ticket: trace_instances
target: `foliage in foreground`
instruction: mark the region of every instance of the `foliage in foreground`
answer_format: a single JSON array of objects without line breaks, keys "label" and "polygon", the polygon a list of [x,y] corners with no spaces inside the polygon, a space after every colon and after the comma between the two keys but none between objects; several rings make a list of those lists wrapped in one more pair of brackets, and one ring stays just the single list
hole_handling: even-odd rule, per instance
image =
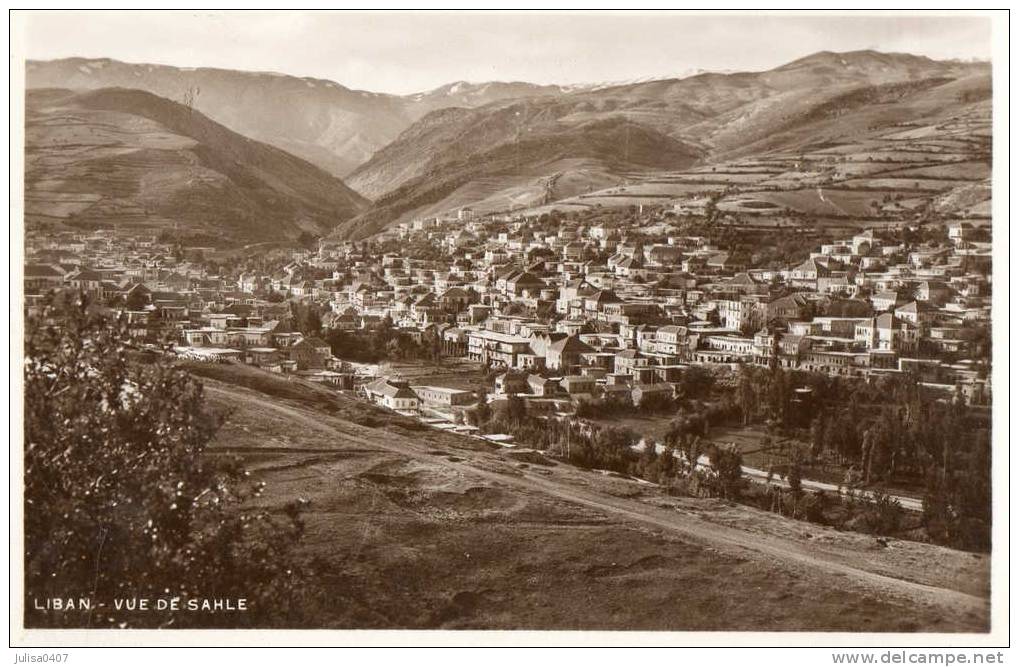
[{"label": "foliage in foreground", "polygon": [[[217,424],[203,409],[202,386],[190,376],[161,361],[144,365],[129,363],[123,327],[79,299],[71,303],[51,303],[41,317],[29,319],[26,337],[25,386],[25,565],[26,627],[234,627],[300,624],[299,614],[305,598],[304,574],[292,552],[303,530],[296,503],[275,513],[254,506],[261,487],[248,479],[236,462],[203,455]],[[187,603],[208,598],[247,599],[247,612],[206,613],[187,610]],[[39,611],[35,603],[54,598],[89,599],[93,609],[70,612]],[[180,610],[117,610],[117,601],[149,600],[152,607],[178,597]]]}]

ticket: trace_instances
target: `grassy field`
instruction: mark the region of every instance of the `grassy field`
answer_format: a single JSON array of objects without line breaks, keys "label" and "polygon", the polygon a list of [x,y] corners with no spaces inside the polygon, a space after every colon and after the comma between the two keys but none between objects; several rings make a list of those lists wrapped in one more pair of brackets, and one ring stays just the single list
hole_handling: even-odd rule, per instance
[{"label": "grassy field", "polygon": [[[771,438],[775,445],[770,448],[763,447],[763,443],[768,436],[764,429],[754,426],[743,427],[719,426],[709,429],[708,439],[713,442],[735,444],[743,452],[743,465],[766,471],[773,470],[780,475],[786,475],[790,462],[790,454],[794,448],[809,450],[809,443],[789,438]],[[843,484],[848,466],[819,462],[803,466],[803,478],[835,484]],[[862,488],[869,490],[878,490],[892,494],[919,497],[923,494],[923,486],[899,483],[877,483]]]},{"label": "grassy field", "polygon": [[949,164],[909,168],[886,173],[886,177],[945,179],[971,181],[982,180],[991,176],[991,166],[985,162],[968,161]]},{"label": "grassy field", "polygon": [[874,213],[869,203],[873,201],[880,202],[886,191],[836,189],[829,187],[815,187],[815,188],[780,191],[771,191],[749,192],[728,196],[720,201],[718,205],[719,210],[746,213],[774,211],[763,207],[763,203],[769,203],[776,207],[785,208],[808,215],[862,218]]}]

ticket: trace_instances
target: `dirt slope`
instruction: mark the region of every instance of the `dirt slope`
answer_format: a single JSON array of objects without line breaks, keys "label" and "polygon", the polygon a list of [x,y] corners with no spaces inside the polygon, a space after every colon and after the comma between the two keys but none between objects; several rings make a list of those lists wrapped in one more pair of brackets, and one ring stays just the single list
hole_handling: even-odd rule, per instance
[{"label": "dirt slope", "polygon": [[492,450],[484,443],[430,430],[409,430],[401,426],[365,427],[329,414],[356,415],[358,404],[326,410],[209,380],[206,387],[214,405],[232,410],[216,446],[235,452],[241,447],[249,463],[270,486],[265,502],[273,505],[300,496],[312,500],[307,547],[327,560],[331,574],[324,583],[338,605],[322,613],[329,627],[826,630],[881,631],[986,631],[988,622],[988,558],[926,545],[895,541],[883,549],[870,537],[831,530],[716,501],[666,498],[644,484],[552,463],[523,463],[507,450]]}]

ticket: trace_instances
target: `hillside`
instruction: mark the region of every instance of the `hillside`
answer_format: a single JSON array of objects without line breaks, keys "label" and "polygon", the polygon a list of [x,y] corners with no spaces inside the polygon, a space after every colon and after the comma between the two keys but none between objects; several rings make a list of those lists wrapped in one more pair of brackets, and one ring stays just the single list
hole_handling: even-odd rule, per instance
[{"label": "hillside", "polygon": [[479,106],[508,98],[561,93],[557,86],[539,86],[522,82],[473,84],[460,82],[415,95],[399,96],[348,89],[335,81],[265,72],[255,72],[208,68],[181,68],[162,65],[125,63],[109,59],[72,58],[49,61],[29,61],[25,70],[28,88],[57,88],[88,90],[112,87],[139,89],[181,103],[191,96],[194,108],[234,131],[290,152],[342,178],[419,118],[439,108]]},{"label": "hillside", "polygon": [[190,364],[188,370],[200,376],[213,408],[226,418],[208,454],[240,456],[254,478],[267,484],[257,504],[276,509],[299,497],[307,500],[305,550],[322,568],[319,584],[329,603],[316,620],[319,627],[366,628],[684,630],[795,630],[980,632],[988,628],[989,557],[896,539],[882,546],[871,536],[810,524],[717,499],[672,497],[652,484],[604,471],[586,470],[531,452],[444,432],[315,385],[236,365]]},{"label": "hillside", "polygon": [[54,89],[29,91],[26,100],[26,225],[129,225],[205,233],[231,243],[296,238],[303,231],[320,236],[365,209],[366,201],[327,172],[283,151],[239,135],[186,106],[139,90],[107,89],[83,93]]},{"label": "hillside", "polygon": [[[554,102],[520,102],[491,111],[447,110],[434,113],[408,131],[413,137],[405,136],[379,153],[387,167],[417,173],[401,183],[396,189],[379,197],[370,211],[337,227],[334,235],[341,238],[361,237],[375,233],[394,221],[427,211],[450,207],[451,200],[465,188],[476,192],[479,181],[494,180],[497,185],[485,191],[487,198],[511,185],[531,192],[521,203],[558,199],[569,194],[556,183],[574,181],[579,173],[587,184],[613,182],[615,174],[637,170],[681,169],[694,164],[701,155],[697,148],[625,119],[612,117],[571,125],[559,122],[554,116],[562,109]],[[363,190],[374,193],[365,176],[359,183]],[[577,190],[585,190],[584,184],[574,185]]]},{"label": "hillside", "polygon": [[[873,134],[938,109],[951,113],[990,96],[989,66],[935,61],[917,56],[863,51],[840,54],[822,52],[766,72],[721,74],[706,73],[682,79],[668,79],[581,90],[550,97],[503,102],[474,109],[448,109],[425,116],[348,176],[351,187],[378,201],[369,213],[337,230],[341,235],[368,219],[368,230],[405,218],[408,211],[430,214],[457,206],[478,203],[455,193],[459,187],[481,192],[484,201],[537,205],[581,193],[545,192],[541,183],[577,176],[545,161],[545,155],[520,154],[516,171],[501,169],[502,183],[493,182],[491,169],[480,168],[482,156],[500,152],[511,153],[524,137],[552,137],[586,127],[585,136],[594,141],[593,129],[610,120],[658,137],[666,147],[680,145],[701,164],[762,152],[798,148],[822,141]],[[589,168],[576,181],[594,174],[590,186],[594,190],[625,181],[625,171],[653,168],[678,169],[686,164],[649,164],[646,159],[628,156],[625,141],[616,144],[612,166]],[[424,203],[420,195],[422,180],[445,183],[441,198],[434,192]],[[556,156],[560,159],[589,157],[577,141]]]}]

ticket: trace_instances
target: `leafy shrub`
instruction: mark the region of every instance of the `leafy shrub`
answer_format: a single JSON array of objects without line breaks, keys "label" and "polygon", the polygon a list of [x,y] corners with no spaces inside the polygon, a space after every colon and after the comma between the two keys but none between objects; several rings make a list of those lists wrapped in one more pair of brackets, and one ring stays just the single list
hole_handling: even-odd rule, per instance
[{"label": "leafy shrub", "polygon": [[[252,507],[249,500],[260,494],[261,486],[249,480],[237,461],[202,455],[218,424],[205,411],[202,387],[194,378],[162,361],[143,365],[129,364],[123,324],[103,317],[81,299],[72,304],[51,303],[40,318],[29,318],[26,335],[24,505],[26,626],[33,627],[167,627],[227,625],[237,627],[297,624],[308,596],[304,568],[293,551],[304,530],[298,502],[276,512]],[[156,612],[117,610],[111,601],[120,598],[179,598],[183,601],[206,597],[247,599],[249,611],[230,614],[200,614],[181,609]],[[38,611],[30,601],[58,597],[89,598],[97,608],[74,613]]]}]

